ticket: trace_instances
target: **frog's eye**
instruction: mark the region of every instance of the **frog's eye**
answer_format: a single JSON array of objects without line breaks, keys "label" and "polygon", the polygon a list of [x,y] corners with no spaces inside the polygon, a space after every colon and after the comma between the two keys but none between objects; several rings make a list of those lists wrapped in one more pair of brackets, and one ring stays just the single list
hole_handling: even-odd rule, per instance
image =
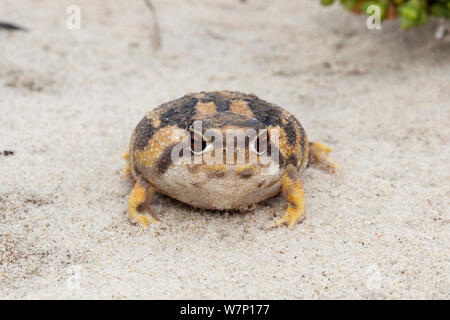
[{"label": "frog's eye", "polygon": [[205,141],[202,136],[197,133],[192,132],[191,135],[191,146],[190,148],[193,154],[198,155],[200,155],[213,149],[213,144]]},{"label": "frog's eye", "polygon": [[268,133],[267,130],[263,130],[258,136],[251,145],[251,147],[252,151],[259,155],[261,155],[267,152],[269,145],[270,138]]}]

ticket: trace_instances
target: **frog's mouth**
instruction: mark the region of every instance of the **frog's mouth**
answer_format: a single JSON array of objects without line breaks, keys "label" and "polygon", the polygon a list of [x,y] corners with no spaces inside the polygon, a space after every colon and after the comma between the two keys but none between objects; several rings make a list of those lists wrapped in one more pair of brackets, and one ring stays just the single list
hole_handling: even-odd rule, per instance
[{"label": "frog's mouth", "polygon": [[186,167],[190,175],[197,176],[204,176],[210,179],[222,179],[226,176],[232,179],[248,179],[254,177],[272,175],[277,175],[281,170],[280,165],[275,163],[271,163],[267,165],[255,164],[216,164],[212,165],[204,164],[186,164]]}]

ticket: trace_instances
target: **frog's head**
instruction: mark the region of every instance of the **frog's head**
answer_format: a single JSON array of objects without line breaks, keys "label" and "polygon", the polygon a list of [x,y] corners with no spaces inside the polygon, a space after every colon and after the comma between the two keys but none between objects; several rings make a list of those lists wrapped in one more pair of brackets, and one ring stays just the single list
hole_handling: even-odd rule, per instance
[{"label": "frog's head", "polygon": [[197,172],[210,171],[212,177],[220,176],[227,172],[245,179],[258,174],[270,174],[274,170],[278,171],[280,167],[280,159],[285,159],[284,155],[280,154],[279,141],[280,131],[275,127],[266,128],[262,123],[255,119],[249,119],[230,112],[223,112],[193,122],[185,132],[183,140],[178,144],[171,146],[171,166],[177,166],[186,165],[191,168],[195,167]]}]

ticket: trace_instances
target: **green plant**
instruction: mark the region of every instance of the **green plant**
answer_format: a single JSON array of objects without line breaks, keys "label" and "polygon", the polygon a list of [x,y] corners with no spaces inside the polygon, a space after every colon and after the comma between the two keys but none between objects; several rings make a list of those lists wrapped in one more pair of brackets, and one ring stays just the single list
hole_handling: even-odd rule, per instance
[{"label": "green plant", "polygon": [[[450,19],[450,0],[338,0],[344,8],[355,13],[365,13],[369,15],[373,13],[367,10],[372,4],[380,7],[381,19],[393,19],[399,16],[401,27],[404,29],[422,25],[427,23],[430,15],[433,16]],[[320,0],[322,5],[327,6],[333,4],[335,0]]]}]

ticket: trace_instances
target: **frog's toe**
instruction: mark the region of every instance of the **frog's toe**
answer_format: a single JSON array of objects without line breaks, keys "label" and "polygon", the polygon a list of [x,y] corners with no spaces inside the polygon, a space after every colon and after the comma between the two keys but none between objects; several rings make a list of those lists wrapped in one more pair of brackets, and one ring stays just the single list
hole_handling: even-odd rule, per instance
[{"label": "frog's toe", "polygon": [[337,162],[328,155],[333,149],[330,147],[320,142],[311,142],[309,146],[310,146],[310,162],[312,165],[316,165],[323,170],[328,171],[334,173],[340,171],[341,168]]},{"label": "frog's toe", "polygon": [[154,224],[159,224],[159,221],[154,218],[150,216],[142,215],[144,214],[139,214],[135,219],[135,221],[145,228],[149,227],[149,225]]},{"label": "frog's toe", "polygon": [[287,209],[285,214],[280,218],[269,225],[269,228],[275,228],[283,225],[287,225],[289,229],[292,229],[294,226],[298,221],[302,221],[304,216],[302,211],[297,209],[290,206]]},{"label": "frog's toe", "polygon": [[124,168],[121,173],[121,178],[125,178],[129,176],[130,174],[131,176],[131,170],[129,164],[130,163],[126,163]]}]

